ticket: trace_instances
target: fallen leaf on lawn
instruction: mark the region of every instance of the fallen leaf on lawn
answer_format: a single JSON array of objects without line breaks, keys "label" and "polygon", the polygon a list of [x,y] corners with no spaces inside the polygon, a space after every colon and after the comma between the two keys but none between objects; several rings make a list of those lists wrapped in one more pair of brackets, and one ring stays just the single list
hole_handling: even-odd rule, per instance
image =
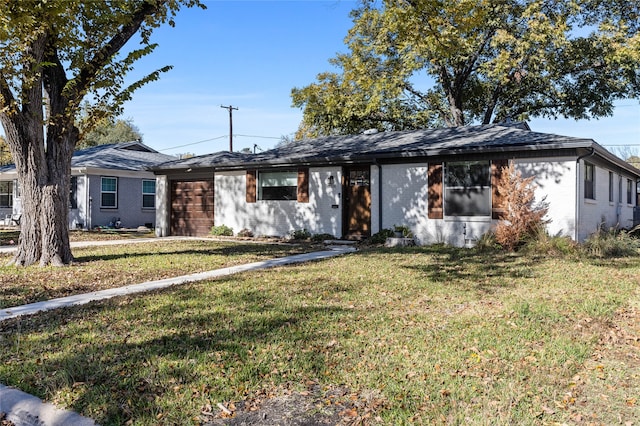
[{"label": "fallen leaf on lawn", "polygon": [[339,413],[340,416],[345,417],[349,417],[354,418],[352,417],[357,417],[357,411],[354,409],[346,409]]},{"label": "fallen leaf on lawn", "polygon": [[541,407],[544,412],[545,413],[551,415],[555,414],[555,411],[552,409],[548,407],[543,405],[542,407]]}]

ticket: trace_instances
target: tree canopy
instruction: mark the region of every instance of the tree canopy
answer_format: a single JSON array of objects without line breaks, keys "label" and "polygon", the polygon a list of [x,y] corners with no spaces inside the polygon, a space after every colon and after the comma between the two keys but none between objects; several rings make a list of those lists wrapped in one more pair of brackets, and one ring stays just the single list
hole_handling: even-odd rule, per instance
[{"label": "tree canopy", "polygon": [[345,40],[349,51],[330,60],[338,71],[320,73],[315,83],[292,90],[293,105],[303,109],[303,119],[296,137],[326,134],[354,134],[369,128],[396,130],[496,122],[510,118],[519,120],[540,117],[587,119],[612,115],[615,100],[639,97],[640,91],[640,1],[604,0],[384,0],[380,2],[365,0],[352,14],[354,24]]},{"label": "tree canopy", "polygon": [[[127,119],[110,117],[108,115],[97,120],[90,117],[84,112],[89,106],[85,106],[82,110],[77,124],[80,131],[79,139],[75,149],[80,149],[99,145],[135,141],[142,141],[142,135],[138,127],[133,123],[133,119],[129,118]],[[90,125],[85,126],[86,122]]]},{"label": "tree canopy", "polygon": [[[94,107],[87,113],[91,120],[98,120],[110,115],[117,116],[123,105],[137,88],[158,78],[169,66],[153,71],[139,81],[126,85],[125,77],[139,59],[151,53],[156,46],[150,39],[153,30],[164,24],[173,25],[175,16],[180,8],[200,5],[199,0],[134,0],[112,1],[39,0],[0,0],[0,120],[17,170],[23,211],[18,249],[12,263],[25,266],[33,263],[61,265],[71,263],[72,257],[68,237],[68,205],[71,157],[81,134],[75,122],[82,104],[90,96]],[[135,34],[139,35],[139,45],[126,53],[123,48]]]}]

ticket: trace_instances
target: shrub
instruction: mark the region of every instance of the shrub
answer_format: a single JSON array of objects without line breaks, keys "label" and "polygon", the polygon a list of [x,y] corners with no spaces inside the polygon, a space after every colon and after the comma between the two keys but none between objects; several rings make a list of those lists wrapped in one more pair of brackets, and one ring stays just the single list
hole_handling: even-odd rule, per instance
[{"label": "shrub", "polygon": [[477,251],[481,253],[485,253],[501,249],[501,245],[497,243],[494,232],[487,232],[481,236],[477,241],[474,247]]},{"label": "shrub", "polygon": [[413,234],[409,227],[405,225],[394,225],[394,231],[396,232],[400,232],[404,238],[412,238]]},{"label": "shrub", "polygon": [[386,242],[387,238],[390,238],[394,236],[394,230],[390,229],[383,229],[377,233],[373,235],[369,238],[369,242],[372,244],[383,244]]},{"label": "shrub", "polygon": [[508,167],[504,167],[500,178],[497,184],[497,190],[502,199],[500,205],[503,212],[501,219],[495,230],[495,237],[497,242],[506,249],[512,250],[525,242],[534,238],[542,230],[548,221],[544,219],[549,206],[544,202],[534,206],[535,196],[535,187],[533,183],[534,176],[523,178],[520,172],[516,171],[512,162]]},{"label": "shrub", "polygon": [[298,230],[294,230],[290,232],[290,235],[291,239],[296,240],[305,240],[310,239],[311,235],[309,231],[305,229],[300,229]]},{"label": "shrub", "polygon": [[246,228],[244,228],[238,232],[237,235],[237,236],[246,238],[250,238],[254,236],[253,232],[250,230]]},{"label": "shrub", "polygon": [[638,254],[638,249],[640,245],[637,239],[633,237],[629,231],[621,230],[613,227],[608,230],[601,227],[598,231],[588,237],[582,245],[582,249],[587,255],[599,257],[623,257],[634,256]]},{"label": "shrub", "polygon": [[578,246],[575,241],[568,237],[559,235],[551,236],[547,233],[545,229],[539,229],[537,233],[529,240],[528,240],[523,248],[527,252],[535,254],[558,255],[567,255],[576,254],[578,251]]},{"label": "shrub", "polygon": [[232,228],[225,225],[221,225],[217,226],[213,226],[211,229],[210,234],[216,236],[232,236],[234,235],[233,230]]},{"label": "shrub", "polygon": [[319,243],[320,242],[322,242],[326,240],[331,240],[335,239],[335,236],[327,233],[324,233],[320,234],[315,234],[311,236],[311,241]]}]

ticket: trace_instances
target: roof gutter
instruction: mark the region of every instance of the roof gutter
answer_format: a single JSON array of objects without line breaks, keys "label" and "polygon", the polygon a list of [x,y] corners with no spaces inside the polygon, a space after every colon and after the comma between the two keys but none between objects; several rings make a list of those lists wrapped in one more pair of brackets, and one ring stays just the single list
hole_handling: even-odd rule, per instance
[{"label": "roof gutter", "polygon": [[591,152],[577,157],[576,162],[576,193],[575,216],[574,220],[575,228],[575,232],[574,239],[577,243],[579,239],[579,234],[580,200],[580,175],[581,177],[580,168],[580,164],[581,160],[594,156],[596,150],[594,146],[590,146]]}]

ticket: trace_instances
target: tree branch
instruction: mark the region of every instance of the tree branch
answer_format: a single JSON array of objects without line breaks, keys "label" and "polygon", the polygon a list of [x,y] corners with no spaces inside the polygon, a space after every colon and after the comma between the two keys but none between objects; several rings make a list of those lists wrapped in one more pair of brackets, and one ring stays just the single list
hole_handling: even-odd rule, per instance
[{"label": "tree branch", "polygon": [[122,26],[116,34],[100,49],[96,53],[80,70],[75,82],[73,94],[69,98],[76,102],[80,102],[85,93],[88,89],[98,72],[111,60],[139,29],[146,18],[157,12],[166,4],[166,0],[161,0],[157,1],[145,1],[137,11],[133,15],[129,23]]},{"label": "tree branch", "polygon": [[[1,99],[0,106],[0,110],[4,110],[6,108],[11,108],[15,106],[15,99],[13,93],[10,88],[6,78],[1,72],[0,74],[0,95]],[[5,112],[0,112],[1,113]]]}]

